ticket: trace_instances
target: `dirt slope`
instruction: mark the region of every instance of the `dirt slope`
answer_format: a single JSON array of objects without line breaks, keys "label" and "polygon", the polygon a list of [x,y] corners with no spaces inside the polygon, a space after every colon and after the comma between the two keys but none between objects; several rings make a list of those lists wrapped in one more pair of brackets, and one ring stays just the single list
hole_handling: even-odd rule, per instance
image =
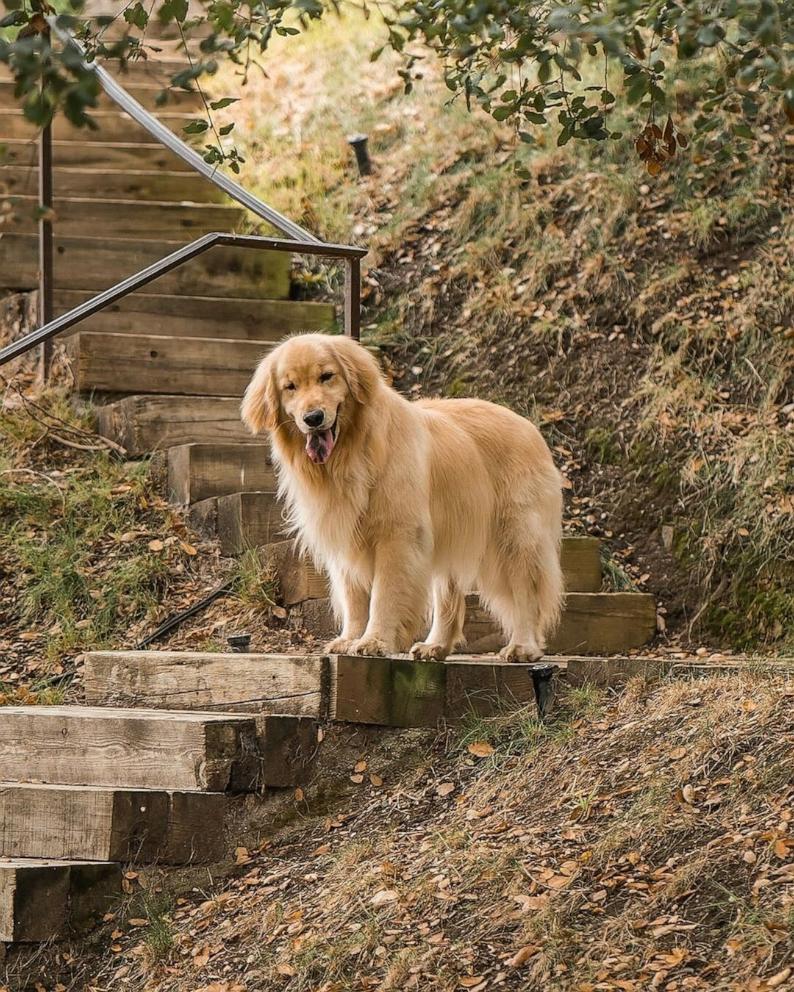
[{"label": "dirt slope", "polygon": [[298,803],[303,819],[257,850],[241,850],[230,881],[212,889],[199,879],[175,901],[162,894],[148,925],[139,906],[117,916],[95,942],[97,958],[88,965],[84,952],[59,974],[65,987],[125,988],[135,992],[341,992],[414,989],[429,992],[508,989],[558,992],[684,992],[762,992],[794,989],[794,683],[779,677],[750,673],[698,681],[676,681],[654,686],[634,682],[621,697],[602,698],[585,689],[571,693],[553,722],[541,727],[526,712],[486,721],[423,743],[417,739],[390,762],[388,749],[373,743],[351,760],[348,792],[328,809],[310,786]]}]

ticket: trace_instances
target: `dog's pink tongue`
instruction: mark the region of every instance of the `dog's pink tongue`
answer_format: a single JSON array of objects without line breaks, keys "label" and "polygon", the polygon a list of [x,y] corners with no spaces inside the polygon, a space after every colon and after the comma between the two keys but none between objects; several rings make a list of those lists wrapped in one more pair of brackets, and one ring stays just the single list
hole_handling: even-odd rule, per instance
[{"label": "dog's pink tongue", "polygon": [[306,450],[309,457],[315,464],[324,464],[330,456],[334,447],[334,440],[332,431],[329,429],[318,433],[308,434],[306,442]]}]

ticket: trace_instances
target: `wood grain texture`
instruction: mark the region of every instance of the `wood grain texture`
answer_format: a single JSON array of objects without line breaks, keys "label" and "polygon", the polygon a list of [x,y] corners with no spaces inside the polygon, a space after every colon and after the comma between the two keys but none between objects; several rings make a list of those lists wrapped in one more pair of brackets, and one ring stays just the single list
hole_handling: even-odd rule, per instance
[{"label": "wood grain texture", "polygon": [[[290,256],[286,253],[236,248],[216,247],[152,282],[147,288],[154,294],[248,298],[253,299],[284,299],[288,297]],[[55,258],[55,288],[98,291],[106,289],[174,251],[188,241],[134,240],[106,237],[69,237],[56,235],[54,244]],[[38,267],[37,240],[36,235],[6,234],[0,241],[0,287],[23,289],[36,287]]]},{"label": "wood grain texture", "polygon": [[106,392],[154,393],[241,397],[263,352],[263,345],[258,342],[222,340],[206,338],[174,338],[163,336],[81,332],[68,339],[68,352],[77,389],[81,392],[101,391]]},{"label": "wood grain texture", "polygon": [[269,492],[240,492],[218,497],[217,504],[216,531],[222,554],[231,555],[239,554],[247,549],[260,547],[281,540],[285,537],[286,524],[283,515],[283,506],[277,501],[275,489]]},{"label": "wood grain texture", "polygon": [[[199,174],[176,171],[120,171],[109,169],[96,169],[56,167],[53,171],[53,187],[59,197],[89,197],[94,200],[126,200],[186,203],[227,203],[224,193]],[[30,164],[0,165],[0,188],[19,196],[37,196],[38,175],[34,158]]]},{"label": "wood grain texture", "polygon": [[[606,654],[619,653],[642,646],[652,639],[656,630],[656,607],[654,596],[638,593],[569,593],[566,597],[561,623],[547,646],[548,654]],[[480,605],[476,597],[468,597],[466,622],[464,628],[468,649],[476,653],[495,650],[504,643],[501,632],[490,616]]]},{"label": "wood grain texture", "polygon": [[600,592],[602,583],[602,570],[599,539],[594,537],[564,536],[561,543],[560,557],[565,583],[565,587],[568,592]]},{"label": "wood grain texture", "polygon": [[238,491],[257,490],[272,490],[275,485],[274,473],[270,463],[268,446],[263,444],[191,444],[168,448],[168,497],[175,504],[186,505],[215,496],[219,496]]},{"label": "wood grain texture", "polygon": [[322,694],[326,668],[326,661],[319,655],[300,656],[156,651],[109,651],[84,654],[84,685],[87,704],[94,705],[142,706],[167,709],[200,710],[208,707],[226,709],[231,712],[274,713],[318,717],[322,711]]},{"label": "wood grain texture", "polygon": [[255,790],[261,782],[262,772],[255,721],[242,717],[201,713],[168,714],[162,711],[62,706],[3,707],[0,711],[0,780],[73,785],[97,785],[139,789],[192,790],[212,792]]},{"label": "wood grain texture", "polygon": [[[53,138],[57,141],[78,141],[89,144],[96,142],[111,143],[117,141],[127,142],[146,141],[149,137],[146,131],[124,112],[117,110],[91,111],[91,115],[98,126],[96,130],[85,128],[76,128],[62,115],[56,116],[53,122]],[[37,135],[38,129],[25,118],[21,110],[13,109],[0,109],[0,139],[30,140]],[[184,134],[183,127],[192,121],[207,119],[192,111],[167,110],[157,114],[158,120],[181,138],[189,142],[197,137]]]},{"label": "wood grain texture", "polygon": [[[77,197],[56,196],[52,221],[54,235],[66,237],[93,237],[100,231],[112,232],[114,238],[175,241],[185,243],[211,232],[233,233],[242,230],[247,213],[240,207],[214,203],[140,202],[130,199],[97,199],[92,197],[90,187],[86,186]],[[34,235],[37,229],[37,197],[11,195],[4,200],[10,205],[10,212],[4,220],[4,230],[10,233]]]},{"label": "wood grain texture", "polygon": [[130,455],[141,455],[162,449],[192,443],[220,443],[261,444],[261,439],[248,434],[240,419],[240,400],[235,397],[199,397],[164,395],[134,395],[97,409],[97,428],[100,434],[121,444]]},{"label": "wood grain texture", "polygon": [[[316,330],[331,330],[334,325],[334,309],[332,304],[298,301],[176,296],[134,293],[78,324],[79,330],[118,333],[156,334],[176,337],[228,338],[238,340],[272,343],[291,333]],[[55,295],[54,305],[56,316],[66,312],[89,298],[90,293],[60,289]]]},{"label": "wood grain texture", "polygon": [[0,942],[36,942],[67,937],[81,933],[109,909],[121,893],[121,865],[101,862],[10,859],[0,863]]},{"label": "wood grain texture", "polygon": [[[199,113],[203,110],[201,95],[196,91],[188,91],[180,89],[168,89],[167,102],[162,106],[158,105],[157,97],[164,87],[155,83],[146,81],[140,82],[131,78],[123,84],[130,94],[147,109],[154,112],[158,117],[164,112],[171,114],[176,112]],[[14,82],[0,77],[0,108],[14,110],[19,108],[21,102],[14,96]],[[96,109],[105,113],[113,110],[115,106],[112,100],[101,92]],[[88,111],[93,115],[95,111]]]},{"label": "wood grain texture", "polygon": [[219,861],[225,854],[224,829],[225,796],[213,793],[118,789],[86,786],[13,783],[0,783],[0,857],[47,858],[178,864]]},{"label": "wood grain texture", "polygon": [[530,666],[489,661],[448,659],[445,663],[420,663],[400,658],[367,658],[348,656],[331,656],[330,661],[330,685],[329,718],[343,721],[400,727],[435,726],[441,719],[456,720],[470,714],[486,716],[510,706],[534,706],[535,696]]},{"label": "wood grain texture", "polygon": [[[656,631],[656,611],[654,598],[650,595],[635,593],[569,593],[559,627],[547,646],[547,654],[617,654],[643,646],[651,640]],[[481,607],[475,595],[467,598],[467,611],[464,632],[467,639],[466,650],[477,655],[498,651],[504,643],[504,638],[498,626],[487,611]],[[315,599],[299,603],[300,615],[305,628],[317,637],[331,637],[337,631],[329,600]]]},{"label": "wood grain texture", "polygon": [[[53,154],[56,167],[85,170],[114,170],[118,172],[150,172],[161,170],[199,177],[178,157],[159,144],[146,144],[129,139],[123,142],[91,142],[87,144],[79,140],[53,142]],[[2,160],[3,165],[15,165],[35,169],[37,165],[37,145],[35,139],[19,139],[13,140],[0,136],[4,150]],[[211,186],[207,180],[201,180]]]},{"label": "wood grain texture", "polygon": [[262,562],[269,567],[276,579],[280,602],[288,606],[293,606],[307,601],[324,600],[330,595],[327,577],[315,568],[308,556],[297,551],[294,540],[286,540],[264,546],[260,555]]}]

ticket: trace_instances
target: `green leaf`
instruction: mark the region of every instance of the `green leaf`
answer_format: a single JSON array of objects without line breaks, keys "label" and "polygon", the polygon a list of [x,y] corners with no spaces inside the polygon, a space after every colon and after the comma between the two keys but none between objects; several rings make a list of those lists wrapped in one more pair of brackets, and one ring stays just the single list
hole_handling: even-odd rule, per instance
[{"label": "green leaf", "polygon": [[498,121],[504,121],[508,118],[513,115],[515,111],[513,106],[499,106],[492,111],[493,118]]},{"label": "green leaf", "polygon": [[233,98],[227,97],[211,102],[210,106],[212,110],[221,110],[239,101],[239,98]]},{"label": "green leaf", "polygon": [[219,134],[223,136],[227,135],[233,130],[235,126],[234,121],[224,126],[219,129]]},{"label": "green leaf", "polygon": [[149,20],[149,16],[142,3],[138,0],[134,5],[125,9],[123,15],[126,22],[140,29],[144,29],[147,25]]},{"label": "green leaf", "polygon": [[733,134],[739,137],[752,140],[754,137],[754,133],[750,127],[746,124],[738,123],[740,124],[734,124],[731,129]]},{"label": "green leaf", "polygon": [[209,123],[204,120],[197,120],[189,123],[183,127],[183,132],[187,134],[199,134],[209,130]]}]

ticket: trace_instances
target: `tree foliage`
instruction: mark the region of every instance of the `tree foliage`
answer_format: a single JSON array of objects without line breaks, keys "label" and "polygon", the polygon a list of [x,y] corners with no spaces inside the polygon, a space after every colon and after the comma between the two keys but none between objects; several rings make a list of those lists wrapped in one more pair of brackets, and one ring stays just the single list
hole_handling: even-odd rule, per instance
[{"label": "tree foliage", "polygon": [[[762,110],[779,116],[780,126],[794,122],[793,0],[576,0],[556,3],[545,0],[396,0],[375,10],[352,0],[192,0],[156,0],[152,3],[130,0],[113,17],[82,17],[79,0],[68,0],[55,19],[59,25],[77,34],[91,59],[141,59],[149,54],[152,21],[173,25],[179,38],[201,29],[199,53],[191,66],[175,75],[171,85],[191,89],[203,75],[216,71],[219,59],[229,59],[247,68],[275,37],[298,34],[312,20],[343,11],[346,3],[383,19],[383,45],[371,54],[374,60],[387,48],[399,54],[398,71],[410,91],[429,57],[440,58],[449,91],[498,120],[512,123],[521,141],[532,144],[540,129],[553,129],[559,146],[571,140],[604,141],[621,139],[627,120],[639,155],[654,174],[688,141],[679,131],[677,75],[703,66],[694,110],[694,137],[726,155],[736,140],[751,138]],[[8,12],[0,24],[0,60],[11,65],[27,117],[41,125],[59,110],[78,126],[91,126],[90,108],[95,105],[98,87],[73,50],[49,41],[47,16],[57,14],[46,0],[3,0]],[[208,155],[225,156],[208,145]]]}]

